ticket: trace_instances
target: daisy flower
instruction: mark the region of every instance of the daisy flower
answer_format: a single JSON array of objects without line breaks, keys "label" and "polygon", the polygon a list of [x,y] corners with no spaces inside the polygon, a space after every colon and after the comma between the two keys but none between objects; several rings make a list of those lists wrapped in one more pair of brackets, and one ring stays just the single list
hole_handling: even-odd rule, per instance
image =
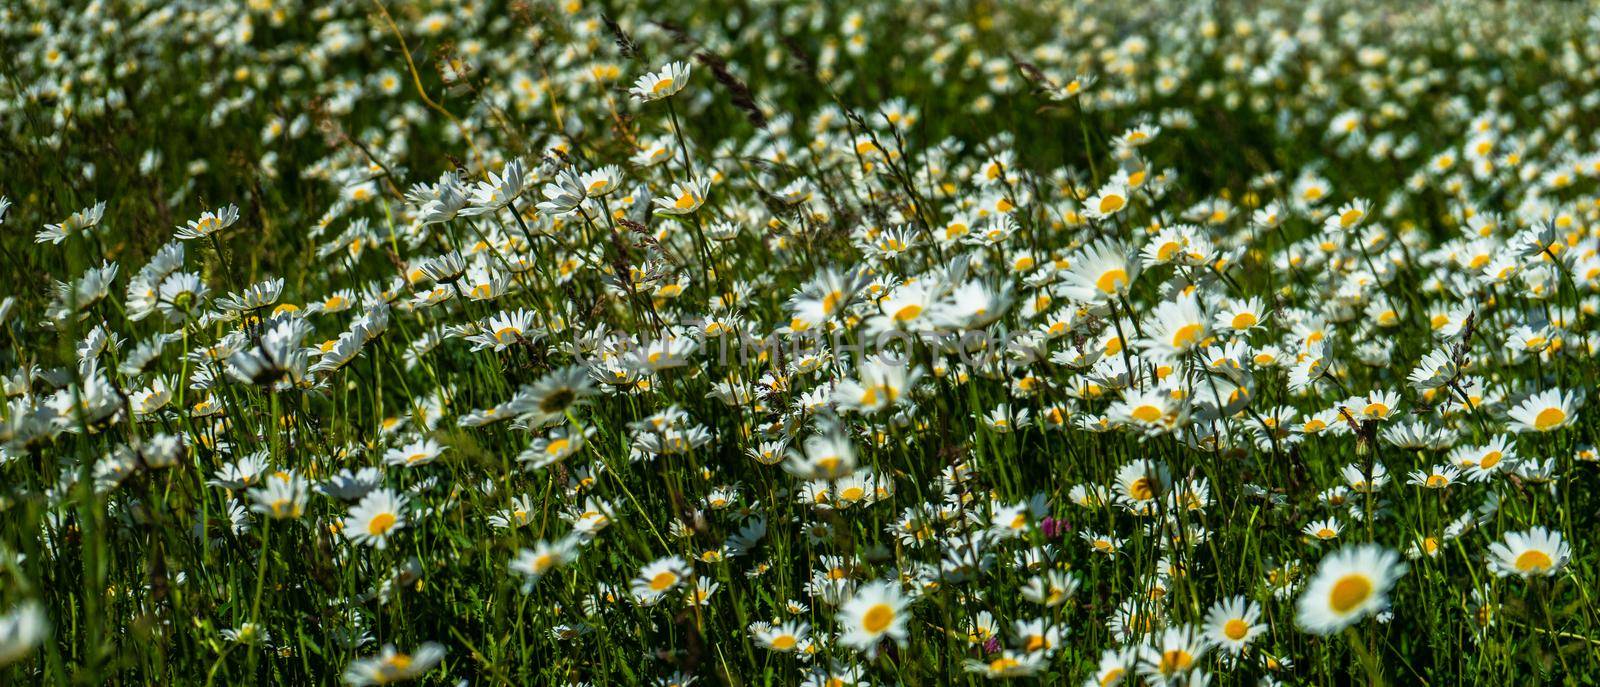
[{"label": "daisy flower", "polygon": [[641,599],[656,599],[678,587],[692,572],[684,559],[678,556],[670,556],[655,560],[641,569],[640,574],[632,581],[631,588],[635,597]]},{"label": "daisy flower", "polygon": [[751,633],[756,642],[764,648],[778,652],[787,653],[794,652],[800,647],[809,642],[810,624],[796,620],[777,624],[753,628]]},{"label": "daisy flower", "polygon": [[786,471],[806,479],[838,479],[848,475],[854,471],[856,466],[856,451],[847,437],[835,432],[813,435],[805,441],[803,453],[790,451],[788,461],[783,465]]},{"label": "daisy flower", "polygon": [[1350,231],[1359,227],[1368,216],[1371,210],[1369,201],[1358,198],[1346,203],[1324,221],[1324,229],[1332,231]]},{"label": "daisy flower", "polygon": [[1106,185],[1085,201],[1086,214],[1093,219],[1105,220],[1123,210],[1129,202],[1129,191],[1125,185],[1113,182]]},{"label": "daisy flower", "polygon": [[1108,648],[1102,651],[1102,655],[1094,672],[1090,677],[1091,684],[1103,687],[1115,687],[1123,682],[1136,662],[1131,649],[1127,648],[1121,650]]},{"label": "daisy flower", "polygon": [[1342,530],[1342,525],[1335,519],[1329,518],[1307,524],[1302,530],[1307,536],[1324,541],[1337,539]]},{"label": "daisy flower", "polygon": [[414,653],[409,654],[397,651],[393,645],[385,645],[378,656],[355,660],[347,667],[342,679],[354,687],[363,687],[369,685],[384,685],[418,678],[430,671],[442,660],[446,652],[442,645],[432,642],[422,644]]},{"label": "daisy flower", "polygon": [[446,448],[433,439],[424,437],[387,450],[384,455],[385,464],[413,467],[427,464],[433,462]]},{"label": "daisy flower", "polygon": [[267,479],[261,487],[251,490],[249,494],[253,504],[251,509],[255,512],[264,514],[274,519],[294,519],[303,515],[310,487],[305,480],[297,475],[289,475],[283,478],[276,477]]},{"label": "daisy flower", "polygon": [[197,219],[188,221],[187,226],[177,228],[176,239],[189,240],[210,237],[232,226],[239,219],[239,209],[231,204],[226,207],[215,211],[206,211]]},{"label": "daisy flower", "polygon": [[1576,411],[1583,401],[1583,393],[1579,391],[1563,391],[1559,389],[1550,389],[1530,396],[1508,412],[1512,427],[1519,432],[1548,432],[1561,429],[1571,424],[1576,418]]},{"label": "daisy flower", "polygon": [[1444,387],[1457,379],[1461,373],[1449,349],[1440,347],[1425,355],[1408,376],[1408,382],[1419,391]]},{"label": "daisy flower", "polygon": [[1409,473],[1407,483],[1412,485],[1429,489],[1444,489],[1454,484],[1460,476],[1460,470],[1452,466],[1435,464],[1427,470],[1414,470]]},{"label": "daisy flower", "polygon": [[1198,630],[1190,626],[1164,629],[1156,641],[1147,644],[1138,651],[1138,671],[1153,684],[1167,684],[1193,671],[1210,647]]},{"label": "daisy flower", "polygon": [[670,194],[663,197],[656,198],[652,201],[657,211],[669,215],[687,215],[693,213],[705,203],[709,189],[709,182],[702,179],[685,182],[673,182],[670,188]]},{"label": "daisy flower", "polygon": [[969,672],[980,674],[992,679],[1008,679],[1033,675],[1046,665],[1045,656],[1037,653],[1022,653],[1003,649],[1000,654],[990,660],[967,659],[964,663],[965,669]]},{"label": "daisy flower", "polygon": [[1375,390],[1364,396],[1353,397],[1345,401],[1343,405],[1359,420],[1385,420],[1393,416],[1400,403],[1400,397],[1396,392],[1381,390]]},{"label": "daisy flower", "polygon": [[1206,617],[1203,633],[1204,638],[1214,646],[1236,655],[1240,654],[1255,637],[1266,631],[1267,627],[1259,624],[1261,610],[1259,605],[1240,595],[1213,604]]},{"label": "daisy flower", "polygon": [[1259,296],[1246,299],[1227,299],[1216,313],[1213,320],[1214,326],[1220,329],[1229,330],[1236,334],[1242,334],[1261,327],[1270,315]]},{"label": "daisy flower", "polygon": [[587,437],[593,434],[595,430],[591,427],[581,431],[569,426],[555,429],[547,436],[537,438],[516,458],[530,470],[539,470],[558,463],[575,454],[585,445]]},{"label": "daisy flower", "polygon": [[640,102],[648,102],[667,98],[681,91],[686,85],[691,72],[690,64],[682,61],[677,61],[666,64],[660,71],[640,75],[629,92]]},{"label": "daisy flower", "polygon": [[1496,575],[1502,577],[1513,575],[1525,578],[1554,576],[1560,573],[1570,560],[1571,550],[1560,532],[1547,530],[1543,527],[1536,527],[1525,532],[1507,532],[1503,542],[1496,542],[1490,545],[1487,559],[1491,569]]},{"label": "daisy flower", "polygon": [[862,652],[870,657],[875,656],[879,643],[887,637],[903,647],[908,639],[909,615],[907,611],[910,601],[897,584],[885,581],[874,581],[861,586],[841,605],[837,615],[837,623],[843,629],[839,641],[846,646]]},{"label": "daisy flower", "polygon": [[[499,173],[489,172],[489,179],[477,182],[470,195],[470,205],[459,212],[466,216],[474,216],[494,213],[511,204],[521,195],[528,183],[526,165],[520,157],[506,163]],[[436,281],[450,281],[442,279],[435,277]]]},{"label": "daisy flower", "polygon": [[1314,634],[1326,635],[1335,633],[1365,617],[1387,609],[1389,590],[1407,569],[1397,553],[1381,546],[1367,544],[1346,547],[1325,557],[1297,603],[1297,621],[1303,629]]},{"label": "daisy flower", "polygon": [[1103,303],[1126,294],[1138,273],[1138,263],[1130,258],[1129,252],[1120,244],[1104,241],[1091,245],[1074,255],[1069,266],[1063,274],[1062,294],[1071,299],[1091,303]]},{"label": "daisy flower", "polygon": [[526,594],[545,574],[558,567],[566,565],[577,559],[578,551],[576,540],[570,536],[553,542],[538,541],[532,549],[525,548],[520,549],[509,565],[510,570],[524,578],[523,590]]},{"label": "daisy flower", "polygon": [[342,526],[343,533],[355,543],[373,546],[381,550],[386,548],[389,540],[396,530],[403,529],[406,524],[404,512],[407,504],[406,498],[389,489],[378,489],[367,494],[349,513]]},{"label": "daisy flower", "polygon": [[1140,340],[1141,348],[1149,354],[1170,359],[1178,359],[1191,350],[1204,345],[1207,340],[1212,317],[1201,308],[1196,293],[1190,292],[1179,295],[1176,299],[1159,303],[1145,325],[1146,337]]}]

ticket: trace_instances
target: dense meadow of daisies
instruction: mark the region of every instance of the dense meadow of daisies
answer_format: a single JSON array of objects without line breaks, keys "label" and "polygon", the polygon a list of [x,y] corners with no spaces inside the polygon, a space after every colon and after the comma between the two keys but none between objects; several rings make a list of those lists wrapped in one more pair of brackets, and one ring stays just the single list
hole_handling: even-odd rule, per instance
[{"label": "dense meadow of daisies", "polygon": [[1587,684],[1600,679],[1600,423],[1587,396],[1600,376],[1600,14],[1580,3],[879,1],[561,2],[17,0],[0,11],[0,684],[864,685]]}]

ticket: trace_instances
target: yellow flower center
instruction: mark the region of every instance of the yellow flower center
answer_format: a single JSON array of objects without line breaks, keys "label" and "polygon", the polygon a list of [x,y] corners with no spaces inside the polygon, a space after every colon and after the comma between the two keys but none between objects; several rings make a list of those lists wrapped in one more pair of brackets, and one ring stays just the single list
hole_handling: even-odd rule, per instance
[{"label": "yellow flower center", "polygon": [[1333,586],[1328,599],[1330,608],[1341,615],[1350,613],[1359,607],[1371,597],[1374,589],[1372,582],[1366,575],[1359,573],[1353,573],[1340,578]]},{"label": "yellow flower center", "polygon": [[1097,288],[1102,292],[1108,294],[1114,293],[1127,284],[1128,280],[1128,276],[1125,270],[1118,268],[1114,268],[1103,273],[1095,282]]},{"label": "yellow flower center", "polygon": [[678,580],[678,576],[674,573],[670,571],[662,571],[650,579],[648,587],[652,590],[658,592],[664,591],[676,584]]},{"label": "yellow flower center", "polygon": [[532,567],[535,572],[541,573],[553,567],[555,561],[552,555],[547,553],[538,555],[534,560]]},{"label": "yellow flower center", "polygon": [[997,673],[1007,671],[1015,668],[1020,665],[1020,661],[1014,658],[1002,656],[989,663],[989,671]]},{"label": "yellow flower center", "polygon": [[834,474],[838,469],[842,462],[841,458],[837,456],[827,456],[817,460],[816,464],[823,469],[825,474]]},{"label": "yellow flower center", "polygon": [[1567,416],[1566,412],[1560,408],[1554,407],[1550,407],[1539,412],[1534,421],[1534,425],[1537,430],[1544,431],[1551,429],[1562,423],[1566,420]]},{"label": "yellow flower center", "polygon": [[1189,347],[1197,341],[1203,332],[1203,326],[1198,323],[1190,323],[1179,328],[1174,334],[1172,338],[1172,347],[1181,349]]},{"label": "yellow flower center", "polygon": [[1186,671],[1193,665],[1194,657],[1184,649],[1172,649],[1163,653],[1157,670],[1164,675],[1170,675],[1182,671]]},{"label": "yellow flower center", "polygon": [[902,322],[909,321],[918,317],[923,310],[923,306],[912,304],[903,307],[896,311],[892,316],[895,321]]},{"label": "yellow flower center", "polygon": [[1248,633],[1249,628],[1247,623],[1241,619],[1237,618],[1227,620],[1223,627],[1223,634],[1229,639],[1233,641],[1242,641]]},{"label": "yellow flower center", "polygon": [[1138,407],[1133,410],[1131,415],[1135,420],[1146,423],[1153,423],[1159,420],[1163,414],[1160,408],[1154,405],[1146,404]]},{"label": "yellow flower center", "polygon": [[895,614],[894,610],[889,604],[880,603],[870,607],[862,617],[862,628],[873,634],[881,633],[887,630],[894,619]]},{"label": "yellow flower center", "polygon": [[1517,570],[1524,573],[1539,573],[1550,569],[1553,565],[1553,560],[1551,556],[1542,551],[1529,549],[1516,557],[1514,564]]},{"label": "yellow flower center", "polygon": [[372,536],[381,536],[393,528],[397,522],[397,515],[390,513],[380,513],[372,518],[369,522],[367,527],[368,533]]}]

